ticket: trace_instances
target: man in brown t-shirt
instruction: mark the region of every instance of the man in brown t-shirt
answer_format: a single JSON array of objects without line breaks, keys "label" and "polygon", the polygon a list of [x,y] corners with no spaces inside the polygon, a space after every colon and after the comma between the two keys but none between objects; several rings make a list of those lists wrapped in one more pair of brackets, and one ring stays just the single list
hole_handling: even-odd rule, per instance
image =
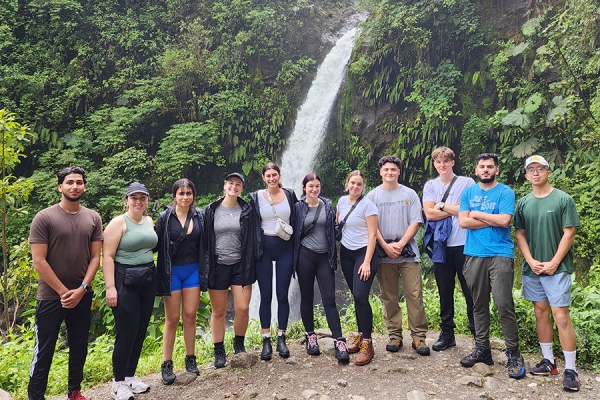
[{"label": "man in brown t-shirt", "polygon": [[43,400],[47,386],[48,376],[61,323],[65,321],[67,329],[69,352],[68,400],[87,400],[80,393],[84,366],[87,354],[87,343],[91,319],[92,288],[91,283],[99,267],[100,253],[103,238],[102,223],[99,214],[80,205],[80,200],[86,188],[86,173],[81,167],[68,167],[58,173],[58,190],[61,195],[60,202],[37,213],[32,222],[29,239],[34,267],[39,275],[35,323],[35,343],[33,359],[31,364],[28,391],[28,400]]}]

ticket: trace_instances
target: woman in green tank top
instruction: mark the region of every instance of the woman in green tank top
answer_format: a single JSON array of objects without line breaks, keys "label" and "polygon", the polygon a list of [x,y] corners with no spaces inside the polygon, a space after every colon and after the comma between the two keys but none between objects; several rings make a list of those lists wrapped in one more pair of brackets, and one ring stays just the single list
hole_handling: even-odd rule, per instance
[{"label": "woman in green tank top", "polygon": [[126,210],[124,214],[113,219],[106,227],[102,263],[104,277],[106,285],[106,302],[112,309],[114,315],[116,336],[112,359],[114,379],[111,390],[111,397],[116,400],[133,400],[134,394],[147,392],[150,388],[135,373],[148,325],[153,309],[154,297],[156,289],[156,270],[153,259],[153,250],[158,241],[151,218],[147,214],[149,193],[143,184],[135,182],[128,186],[125,198]]}]

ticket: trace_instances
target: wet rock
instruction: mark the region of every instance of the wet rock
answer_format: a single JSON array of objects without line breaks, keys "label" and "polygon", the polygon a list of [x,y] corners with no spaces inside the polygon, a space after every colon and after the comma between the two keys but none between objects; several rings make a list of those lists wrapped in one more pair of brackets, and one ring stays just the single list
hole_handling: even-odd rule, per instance
[{"label": "wet rock", "polygon": [[255,365],[258,361],[258,355],[254,353],[245,352],[241,353],[234,354],[230,356],[228,361],[229,365],[233,368],[247,369]]}]

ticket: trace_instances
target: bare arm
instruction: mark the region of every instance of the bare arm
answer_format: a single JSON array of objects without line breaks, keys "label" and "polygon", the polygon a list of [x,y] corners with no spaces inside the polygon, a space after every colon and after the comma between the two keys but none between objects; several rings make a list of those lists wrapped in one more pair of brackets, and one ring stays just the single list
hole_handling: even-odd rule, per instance
[{"label": "bare arm", "polygon": [[32,243],[31,246],[33,265],[40,278],[61,296],[65,294],[69,291],[56,275],[47,261],[46,256],[47,258],[48,245],[44,244]]},{"label": "bare arm", "polygon": [[484,228],[489,226],[489,225],[481,221],[471,217],[470,215],[473,211],[463,211],[458,213],[459,222],[460,226],[464,229],[472,229],[472,230]]},{"label": "bare arm", "polygon": [[557,250],[555,254],[551,260],[547,262],[541,262],[541,273],[549,275],[553,275],[556,271],[560,263],[568,252],[574,241],[576,231],[576,227],[564,227],[563,230],[563,235],[559,243]]},{"label": "bare arm", "polygon": [[412,240],[417,233],[419,229],[420,225],[420,223],[414,222],[416,223],[411,223],[406,230],[405,234],[404,235],[397,243],[397,248],[401,253],[403,249],[411,240]]},{"label": "bare arm", "polygon": [[104,242],[102,248],[102,270],[106,286],[106,299],[107,305],[113,307],[117,305],[118,294],[116,289],[114,275],[115,277],[114,257],[121,238],[126,228],[126,224],[124,218],[119,216],[113,219],[107,226],[104,232]]},{"label": "bare arm", "polygon": [[[430,221],[438,221],[452,215],[447,208],[451,207],[449,205],[445,205],[444,210],[439,210],[439,204],[441,203],[436,203],[432,201],[428,201],[423,203],[423,207],[425,214],[426,218]],[[454,206],[457,212],[458,206]]]},{"label": "bare arm", "polygon": [[359,267],[358,272],[361,280],[368,280],[371,274],[371,270],[370,265],[375,249],[377,234],[378,231],[377,226],[377,215],[366,216],[367,227],[368,229],[368,242],[365,257],[363,262],[361,266]]},{"label": "bare arm", "polygon": [[517,243],[522,254],[525,260],[532,270],[535,273],[539,275],[540,273],[539,261],[535,260],[532,255],[526,238],[526,230],[521,228],[516,230],[515,234]]},{"label": "bare arm", "polygon": [[483,222],[490,226],[507,228],[510,227],[512,219],[512,215],[508,214],[490,214],[479,211],[470,211],[470,217]]}]

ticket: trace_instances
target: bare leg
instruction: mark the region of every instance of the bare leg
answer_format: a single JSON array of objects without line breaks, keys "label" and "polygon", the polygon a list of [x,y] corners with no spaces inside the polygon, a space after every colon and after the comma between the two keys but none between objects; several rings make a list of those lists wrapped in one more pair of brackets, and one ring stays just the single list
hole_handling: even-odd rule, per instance
[{"label": "bare leg", "polygon": [[180,312],[181,292],[180,290],[171,292],[171,296],[163,296],[165,315],[165,323],[163,333],[163,361],[172,360],[173,351],[176,333],[180,318]]},{"label": "bare leg", "polygon": [[184,339],[186,351],[186,355],[195,355],[196,323],[196,314],[199,304],[200,290],[199,286],[194,288],[186,288],[182,289],[182,309],[183,329]]}]

